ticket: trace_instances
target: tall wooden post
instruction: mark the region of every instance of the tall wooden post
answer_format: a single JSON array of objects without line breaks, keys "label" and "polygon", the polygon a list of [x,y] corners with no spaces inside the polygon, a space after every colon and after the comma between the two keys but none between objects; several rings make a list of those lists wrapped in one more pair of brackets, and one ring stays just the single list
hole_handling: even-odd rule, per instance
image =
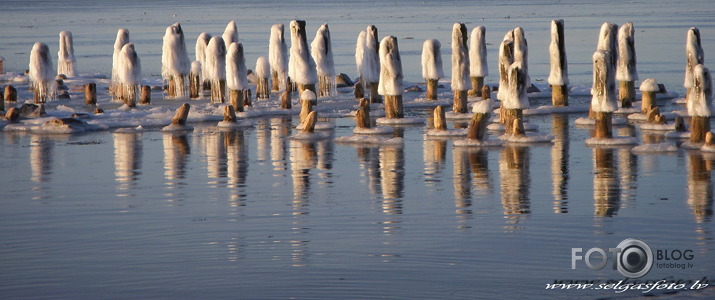
[{"label": "tall wooden post", "polygon": [[96,83],[93,82],[85,84],[84,88],[85,100],[85,104],[88,105],[96,105],[97,98],[96,95]]},{"label": "tall wooden post", "polygon": [[145,105],[149,105],[151,101],[151,87],[147,85],[143,85],[145,86],[141,86],[140,103],[140,104]]}]

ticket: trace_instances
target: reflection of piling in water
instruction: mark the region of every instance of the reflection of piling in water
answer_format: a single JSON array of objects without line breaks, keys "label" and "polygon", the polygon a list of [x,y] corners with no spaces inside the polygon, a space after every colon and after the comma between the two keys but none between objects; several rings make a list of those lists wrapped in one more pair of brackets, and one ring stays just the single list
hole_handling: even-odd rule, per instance
[{"label": "reflection of piling in water", "polygon": [[243,201],[246,195],[246,180],[249,166],[248,161],[248,148],[244,138],[244,133],[241,129],[236,131],[229,131],[223,132],[224,142],[226,156],[228,183],[228,187],[231,188],[231,193],[229,205],[232,207],[244,206]]},{"label": "reflection of piling in water", "polygon": [[269,160],[270,139],[271,131],[269,120],[264,118],[256,120],[256,128],[257,150],[257,158],[259,162],[263,162]]},{"label": "reflection of piling in water", "polygon": [[483,149],[479,149],[475,150],[469,150],[468,153],[469,164],[473,177],[473,185],[479,189],[489,193],[492,189],[492,184],[489,177],[488,156],[488,152]]},{"label": "reflection of piling in water", "polygon": [[291,115],[286,117],[275,117],[271,119],[271,158],[273,166],[273,170],[278,171],[287,170],[287,159],[286,155],[287,149],[287,140],[284,138],[291,134],[290,130],[291,126]]},{"label": "reflection of piling in water", "polygon": [[164,174],[167,181],[169,181],[168,185],[175,185],[171,181],[177,180],[185,178],[185,170],[188,159],[188,155],[190,154],[190,149],[187,137],[185,134],[181,134],[175,135],[176,134],[165,133],[163,136],[164,158]]},{"label": "reflection of piling in water", "polygon": [[429,185],[440,181],[440,176],[439,174],[442,169],[446,159],[446,147],[447,141],[438,139],[430,140],[432,139],[425,139],[423,148],[424,150],[423,156],[424,162],[424,172],[425,182]]},{"label": "reflection of piling in water", "polygon": [[[226,176],[226,155],[225,148],[223,144],[223,140],[220,132],[208,132],[202,137],[202,141],[205,146],[205,151],[207,166],[207,177],[212,179],[221,178]],[[218,183],[213,180],[209,183]]]},{"label": "reflection of piling in water", "polygon": [[365,173],[361,174],[361,177],[366,177],[368,180],[368,185],[369,189],[372,194],[381,194],[381,178],[379,158],[379,148],[367,147],[358,147],[356,149],[358,160],[361,164],[361,169],[365,170],[366,174]]},{"label": "reflection of piling in water", "polygon": [[470,208],[472,204],[471,197],[471,178],[469,170],[469,160],[466,154],[466,150],[457,147],[453,147],[453,180],[455,203],[455,212],[458,214],[471,214],[472,212]]},{"label": "reflection of piling in water", "polygon": [[133,185],[132,183],[138,179],[139,171],[141,168],[142,146],[142,133],[113,133],[114,147],[114,153],[115,175],[119,190],[125,190],[130,189]]},{"label": "reflection of piling in water", "polygon": [[699,223],[710,221],[713,213],[713,188],[711,178],[711,173],[713,169],[713,162],[704,160],[702,154],[698,153],[690,153],[688,156],[688,175],[687,179],[688,195],[687,202],[692,210],[696,222]]},{"label": "reflection of piling in water", "polygon": [[616,214],[620,205],[620,189],[615,167],[614,156],[614,150],[605,148],[594,148],[594,206],[594,215],[604,217],[602,216],[610,217]]},{"label": "reflection of piling in water", "polygon": [[32,178],[32,181],[37,182],[44,182],[48,181],[48,178],[51,173],[51,166],[53,158],[53,142],[47,138],[40,135],[31,135],[30,144],[30,162]]},{"label": "reflection of piling in water", "polygon": [[315,168],[317,154],[315,142],[305,142],[292,140],[291,143],[290,156],[293,184],[293,214],[306,214],[310,189],[310,170]]},{"label": "reflection of piling in water", "polygon": [[529,169],[529,148],[509,145],[507,145],[502,152],[500,162],[500,170],[502,202],[505,218],[509,219],[508,223],[515,225],[523,216],[530,214],[529,191],[530,182]]},{"label": "reflection of piling in water", "polygon": [[390,214],[402,214],[402,200],[404,185],[404,175],[405,171],[404,166],[404,151],[402,147],[381,147],[379,156],[380,160],[380,168],[381,172],[383,199],[382,208],[383,206],[383,212]]},{"label": "reflection of piling in water", "polygon": [[569,161],[569,143],[568,116],[558,114],[553,116],[552,131],[555,138],[553,147],[551,149],[551,162],[552,184],[553,184],[552,193],[554,197],[554,213],[568,213],[568,207],[567,187],[569,176],[569,171],[568,167]]},{"label": "reflection of piling in water", "polygon": [[620,180],[620,189],[621,195],[620,200],[628,203],[635,200],[637,187],[638,165],[638,156],[627,149],[618,149],[618,171]]}]

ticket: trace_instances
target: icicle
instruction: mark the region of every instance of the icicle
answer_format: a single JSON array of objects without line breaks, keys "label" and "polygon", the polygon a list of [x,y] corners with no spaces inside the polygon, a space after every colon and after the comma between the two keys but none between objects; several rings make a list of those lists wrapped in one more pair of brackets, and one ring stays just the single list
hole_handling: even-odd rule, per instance
[{"label": "icicle", "polygon": [[45,44],[37,41],[33,46],[30,57],[29,70],[29,75],[32,87],[34,91],[34,99],[35,103],[44,103],[48,100],[53,100],[56,96],[56,86],[53,75],[54,71],[52,68],[52,61],[48,46]]},{"label": "icicle", "polygon": [[269,44],[269,60],[270,68],[273,79],[273,90],[277,91],[285,85],[287,75],[288,63],[288,54],[284,34],[284,24],[274,24],[271,28],[271,32]]},{"label": "icicle", "polygon": [[311,54],[316,64],[319,87],[318,92],[318,96],[328,96],[337,95],[335,79],[335,71],[333,55],[330,32],[329,28],[327,24],[323,24],[318,30],[314,39],[311,44]]},{"label": "icicle", "polygon": [[162,77],[169,82],[168,97],[179,97],[188,96],[188,77],[191,63],[188,57],[183,30],[178,22],[167,27],[163,38],[162,55]]},{"label": "icicle", "polygon": [[72,33],[68,31],[61,31],[59,34],[59,40],[58,63],[58,75],[63,74],[69,77],[73,77],[77,76],[75,64],[76,62],[74,54],[73,41]]}]

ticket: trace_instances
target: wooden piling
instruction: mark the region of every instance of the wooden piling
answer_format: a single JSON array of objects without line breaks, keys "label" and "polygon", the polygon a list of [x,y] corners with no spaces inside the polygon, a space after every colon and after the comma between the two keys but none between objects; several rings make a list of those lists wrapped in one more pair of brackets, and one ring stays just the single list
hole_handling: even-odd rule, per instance
[{"label": "wooden piling", "polygon": [[710,116],[691,116],[691,120],[690,131],[691,131],[690,138],[690,142],[694,144],[696,143],[700,143],[704,142],[706,133],[710,131]]},{"label": "wooden piling", "polygon": [[370,128],[369,106],[368,108],[362,106],[357,110],[356,117],[356,127],[359,128]]},{"label": "wooden piling", "polygon": [[426,82],[426,90],[427,88],[426,95],[426,99],[429,100],[437,100],[438,79],[427,79]]},{"label": "wooden piling", "polygon": [[236,112],[243,112],[244,110],[244,101],[245,93],[241,90],[229,90],[229,105],[233,106],[233,107]]},{"label": "wooden piling", "polygon": [[487,124],[488,124],[488,114],[484,113],[474,113],[474,114],[469,123],[467,137],[467,139],[472,140],[476,140],[481,141],[485,140]]},{"label": "wooden piling", "polygon": [[595,125],[594,134],[593,138],[602,139],[611,138],[613,137],[612,132],[612,112],[594,112]]},{"label": "wooden piling", "polygon": [[[502,122],[505,126],[505,133],[510,134],[514,133],[514,128],[515,124],[519,123],[523,123],[523,109],[505,109],[502,105],[501,111],[503,112],[502,117]],[[518,122],[513,122],[518,119]],[[523,128],[523,125],[520,126]]]},{"label": "wooden piling", "polygon": [[641,110],[644,114],[648,112],[649,110],[655,106],[656,92],[654,91],[642,91]]},{"label": "wooden piling", "polygon": [[364,98],[365,94],[363,85],[361,82],[357,82],[354,86],[354,96],[356,100],[360,100],[360,99]]},{"label": "wooden piling", "polygon": [[151,101],[151,87],[147,85],[143,85],[145,86],[141,86],[140,101],[139,103],[143,105],[149,105]]},{"label": "wooden piling", "polygon": [[489,86],[484,84],[481,90],[481,96],[483,100],[490,99],[491,99],[491,91]]},{"label": "wooden piling", "polygon": [[292,109],[292,92],[290,88],[291,84],[291,80],[288,76],[285,81],[285,87],[284,91],[281,96],[281,102],[280,107],[283,109]]},{"label": "wooden piling", "polygon": [[[402,95],[385,95],[385,108],[386,118],[394,119],[399,118],[403,118],[404,116],[402,99]],[[370,101],[373,103],[376,103],[374,102]]]},{"label": "wooden piling", "polygon": [[190,89],[190,98],[193,99],[197,99],[201,97],[201,85],[200,74],[190,73],[189,77]]},{"label": "wooden piling", "polygon": [[705,135],[705,145],[709,146],[713,146],[715,143],[715,136],[712,132],[708,131]]},{"label": "wooden piling", "polygon": [[442,131],[447,130],[447,126],[446,122],[445,113],[442,107],[443,106],[438,106],[434,108],[433,113],[433,128],[436,130]]},{"label": "wooden piling", "polygon": [[[309,90],[310,90],[317,95],[316,88],[315,84],[297,84],[298,88],[298,94],[301,95],[306,89]],[[313,105],[317,105],[317,96],[316,99],[313,104]]]},{"label": "wooden piling", "polygon": [[[271,72],[272,78],[272,91],[279,91],[280,88],[279,84],[280,84],[278,76],[278,72],[274,71]],[[286,90],[288,90],[287,88]]]},{"label": "wooden piling", "polygon": [[245,106],[252,107],[252,100],[251,91],[250,89],[247,89],[243,90],[244,97],[244,101],[243,101]]},{"label": "wooden piling", "polygon": [[300,99],[301,109],[299,116],[300,118],[301,123],[303,123],[308,116],[312,111],[312,101],[307,99]]},{"label": "wooden piling", "polygon": [[84,85],[85,103],[87,105],[96,105],[97,100],[96,93],[96,83],[92,82]]},{"label": "wooden piling", "polygon": [[10,107],[5,114],[5,118],[10,122],[15,122],[19,118],[20,114],[18,109],[14,107],[11,108]]},{"label": "wooden piling", "polygon": [[223,80],[219,80],[218,85],[214,84],[216,82],[210,84],[211,89],[211,102],[214,103],[224,103],[225,101],[225,97],[226,83],[225,79],[221,79]]},{"label": "wooden piling", "polygon": [[631,108],[632,104],[635,100],[635,92],[634,81],[619,81],[619,102],[621,108]]},{"label": "wooden piling", "polygon": [[373,103],[383,103],[383,99],[380,96],[378,92],[378,90],[379,82],[371,82],[373,83],[369,83],[370,87],[370,102]]},{"label": "wooden piling", "polygon": [[6,87],[5,85],[4,96],[4,100],[8,102],[16,102],[17,100],[17,91],[15,87],[11,85],[7,85]]},{"label": "wooden piling", "polygon": [[223,121],[226,122],[236,123],[237,119],[234,108],[232,105],[227,105],[225,106],[224,107],[224,117]]},{"label": "wooden piling", "polygon": [[472,87],[473,88],[468,91],[468,96],[476,96],[481,94],[483,89],[483,87],[484,77],[480,76],[471,76],[470,78]]},{"label": "wooden piling", "polygon": [[675,121],[674,119],[675,131],[678,132],[685,132],[687,131],[687,127],[686,129],[683,118],[680,116],[676,116]]},{"label": "wooden piling", "polygon": [[311,133],[313,133],[317,120],[317,112],[313,111],[311,111],[302,122],[303,128],[302,127],[302,132]]},{"label": "wooden piling", "polygon": [[172,119],[172,124],[181,125],[185,125],[189,113],[190,107],[191,106],[187,103],[183,103],[177,110],[175,115]]},{"label": "wooden piling", "polygon": [[268,81],[268,80],[267,76],[266,78],[258,78],[258,81],[256,91],[256,98],[259,99],[269,99],[270,93]]},{"label": "wooden piling", "polygon": [[568,89],[567,85],[552,85],[552,105],[555,106],[568,106]]},{"label": "wooden piling", "polygon": [[460,91],[453,91],[454,96],[453,111],[455,113],[468,113],[467,96],[467,90],[464,90]]}]

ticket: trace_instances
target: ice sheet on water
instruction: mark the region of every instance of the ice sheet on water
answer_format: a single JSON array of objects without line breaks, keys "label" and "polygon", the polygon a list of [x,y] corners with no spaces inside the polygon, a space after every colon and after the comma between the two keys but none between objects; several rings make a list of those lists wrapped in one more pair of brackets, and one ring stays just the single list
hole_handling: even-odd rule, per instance
[{"label": "ice sheet on water", "polygon": [[[504,124],[498,123],[492,123],[487,126],[487,129],[493,131],[505,131],[505,127]],[[540,128],[537,124],[533,124],[526,122],[523,123],[524,129],[526,131],[536,131]]]},{"label": "ice sheet on water", "polygon": [[308,132],[304,132],[300,131],[302,132],[298,132],[290,137],[290,139],[297,140],[301,140],[314,141],[326,139],[330,138],[332,134],[332,132],[314,132],[310,133]]},{"label": "ice sheet on water", "polygon": [[253,121],[247,120],[237,120],[236,122],[222,121],[218,122],[217,127],[222,128],[237,128],[250,127],[254,125]]},{"label": "ice sheet on water", "polygon": [[665,133],[665,137],[669,139],[689,139],[690,137],[690,132],[681,132],[671,131]]},{"label": "ice sheet on water", "polygon": [[353,133],[355,134],[362,135],[378,135],[391,134],[394,132],[394,128],[384,127],[362,128],[361,128],[357,127],[353,129]]},{"label": "ice sheet on water", "polygon": [[403,145],[404,141],[403,138],[397,137],[393,137],[393,138],[381,136],[361,135],[356,135],[352,136],[344,136],[333,139],[337,143],[361,144],[376,145]]},{"label": "ice sheet on water", "polygon": [[561,106],[545,105],[537,108],[531,109],[525,109],[523,112],[524,115],[537,115],[548,114],[569,113],[582,113],[590,111],[588,106]]},{"label": "ice sheet on water", "polygon": [[453,119],[462,120],[467,120],[472,118],[473,114],[473,113],[470,112],[466,113],[457,113],[449,111],[451,112],[445,112],[445,117],[446,119],[455,120]]},{"label": "ice sheet on water", "polygon": [[633,145],[638,144],[638,139],[631,137],[615,137],[613,138],[590,138],[585,140],[586,146],[614,146]]},{"label": "ice sheet on water", "polygon": [[641,130],[660,131],[671,131],[675,130],[675,124],[657,124],[645,123],[640,126]]},{"label": "ice sheet on water", "polygon": [[377,124],[386,125],[413,125],[422,124],[426,121],[422,118],[413,118],[408,117],[404,118],[379,118],[376,120]]},{"label": "ice sheet on water", "polygon": [[[575,120],[575,124],[578,125],[595,125],[595,120],[587,117],[582,117]],[[613,117],[612,120],[612,125],[623,125],[627,124],[627,119],[618,117]]]},{"label": "ice sheet on water", "polygon": [[504,145],[504,141],[500,140],[490,140],[488,139],[480,141],[481,140],[467,139],[454,140],[453,145],[456,147],[475,147],[479,148],[496,147],[500,147]]},{"label": "ice sheet on water", "polygon": [[502,140],[509,143],[522,143],[526,144],[531,143],[551,143],[554,139],[554,135],[541,135],[537,133],[527,133],[524,135],[520,135],[516,136],[508,134],[503,135],[499,137]]},{"label": "ice sheet on water", "polygon": [[458,136],[466,136],[469,130],[465,129],[461,129],[457,128],[459,129],[449,129],[443,130],[429,129],[426,131],[426,135],[429,136],[453,137]]},{"label": "ice sheet on water", "polygon": [[634,147],[631,151],[635,153],[670,153],[678,151],[678,147],[672,143],[666,142],[661,143],[651,144],[645,144]]}]

